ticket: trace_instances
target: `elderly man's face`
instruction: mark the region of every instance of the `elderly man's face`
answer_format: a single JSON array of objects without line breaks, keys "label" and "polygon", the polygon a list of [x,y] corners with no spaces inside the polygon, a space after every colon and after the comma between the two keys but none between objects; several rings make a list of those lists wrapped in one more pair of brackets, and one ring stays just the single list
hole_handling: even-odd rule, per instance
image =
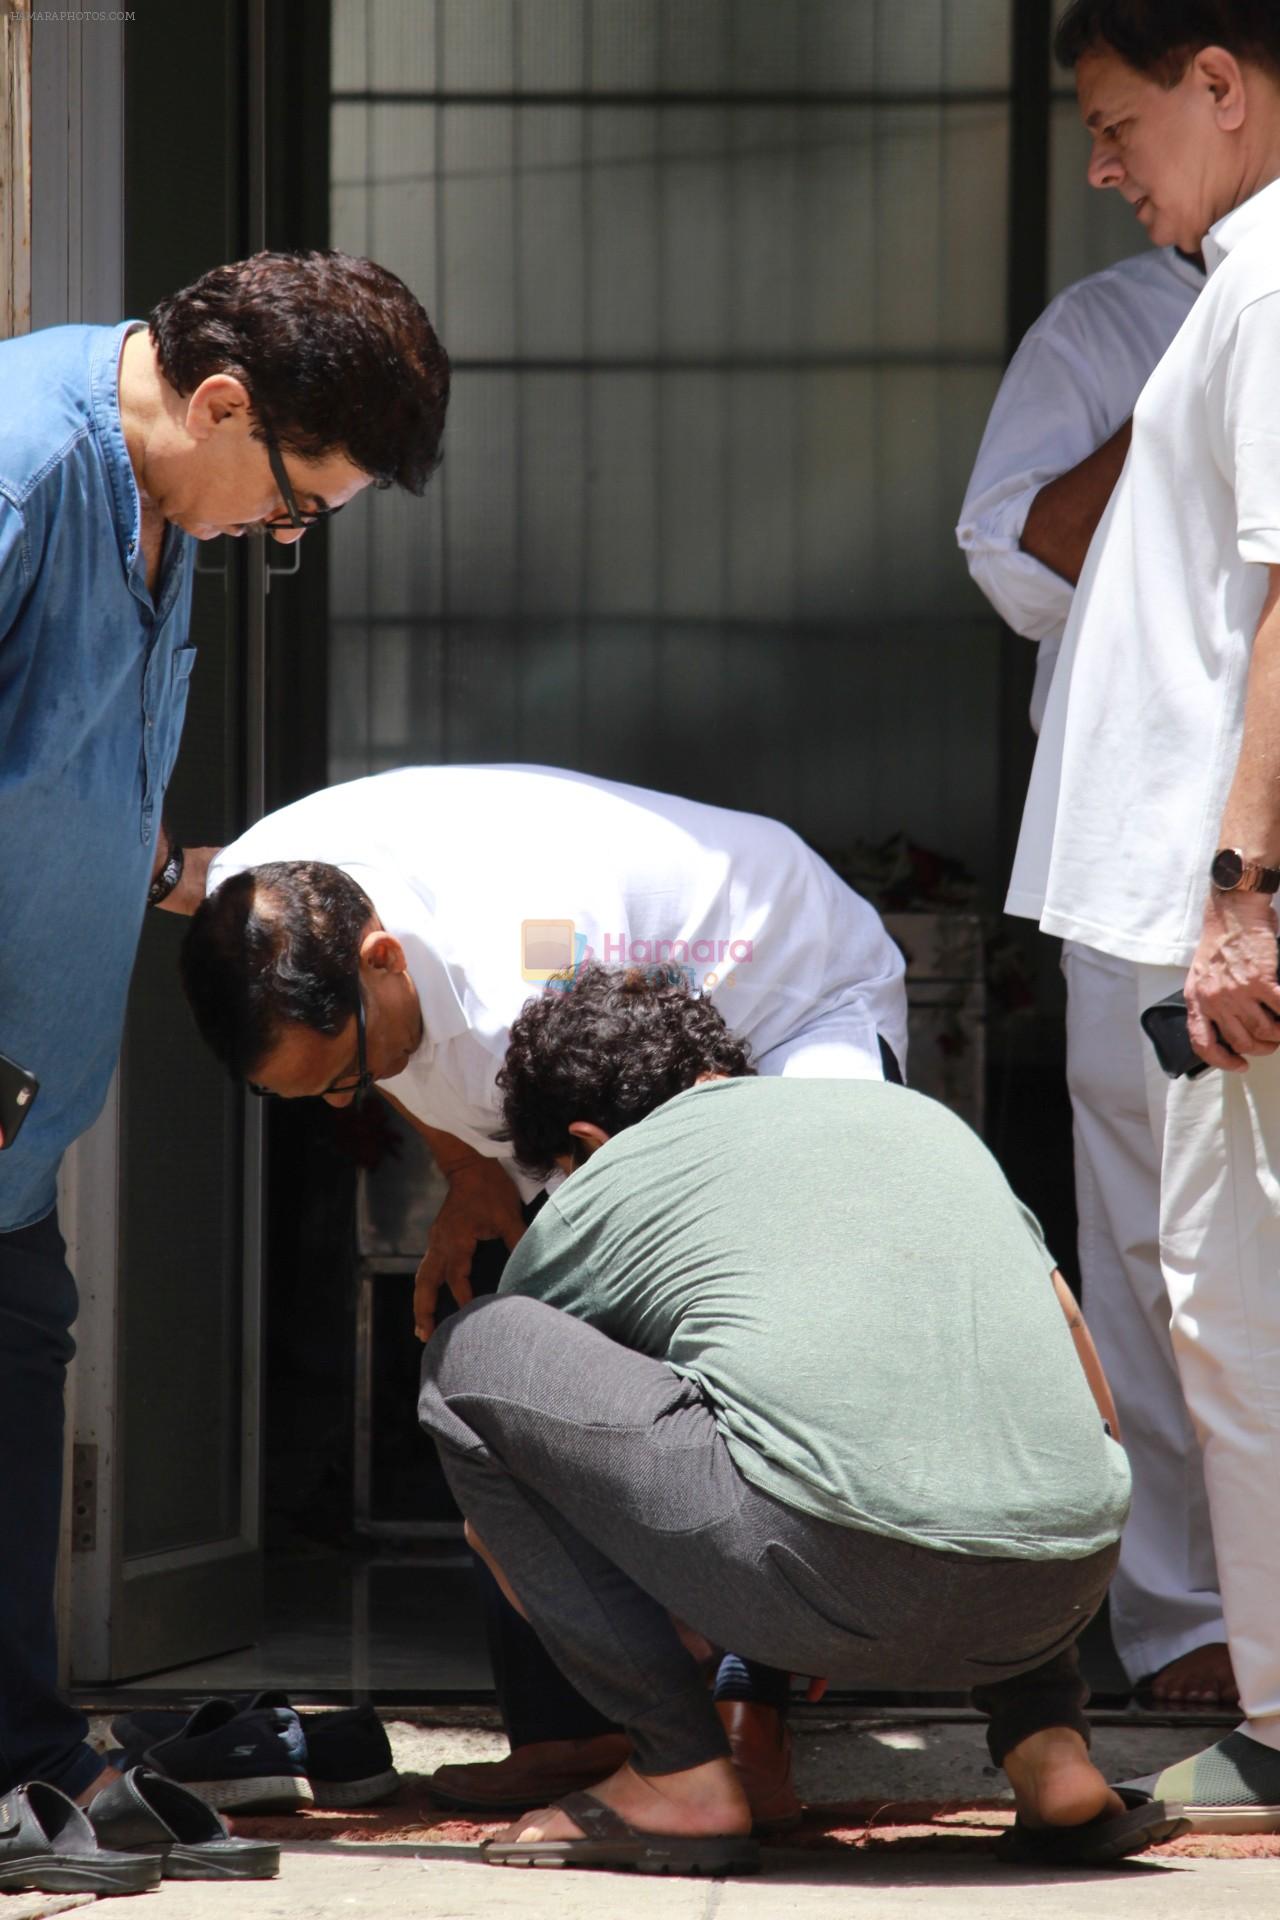
[{"label": "elderly man's face", "polygon": [[[355,1099],[362,1063],[357,1019],[352,1015],[336,1034],[327,1034],[295,1022],[284,1025],[271,1049],[254,1071],[251,1079],[258,1090],[285,1098],[322,1098],[332,1106],[347,1106]],[[360,979],[365,1035],[363,1064],[374,1082],[391,1080],[404,1071],[423,1038],[423,1023],[416,991],[406,970],[361,966]]]},{"label": "elderly man's face", "polygon": [[1083,55],[1076,68],[1080,112],[1093,141],[1087,175],[1092,186],[1120,191],[1154,245],[1175,245],[1190,253],[1198,250],[1209,227],[1229,210],[1235,201],[1231,177],[1236,156],[1233,142],[1221,123],[1215,77],[1199,58],[1190,62],[1180,81],[1171,89],[1136,71],[1113,50],[1105,48]]},{"label": "elderly man's face", "polygon": [[338,451],[314,461],[275,444],[275,465],[247,388],[234,375],[216,374],[205,379],[188,398],[172,396],[159,430],[148,439],[142,462],[145,492],[162,517],[200,540],[264,530],[281,542],[295,542],[306,529],[290,524],[290,499],[301,517],[338,510],[371,483],[371,477]]},{"label": "elderly man's face", "polygon": [[[200,540],[263,530],[282,543],[294,543],[306,529],[291,527],[283,493],[272,471],[266,444],[245,434],[223,443],[205,443],[170,500],[160,504],[166,517]],[[294,499],[302,514],[337,509],[370,485],[370,477],[339,453],[315,462],[305,460],[287,449],[279,452]]]}]

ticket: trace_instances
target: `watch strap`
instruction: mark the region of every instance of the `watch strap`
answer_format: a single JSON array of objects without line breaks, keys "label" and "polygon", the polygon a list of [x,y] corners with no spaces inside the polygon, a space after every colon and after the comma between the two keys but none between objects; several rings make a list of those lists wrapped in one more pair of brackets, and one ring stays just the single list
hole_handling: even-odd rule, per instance
[{"label": "watch strap", "polygon": [[169,897],[180,881],[184,867],[184,850],[180,845],[172,844],[165,865],[152,881],[147,894],[147,908],[156,907]]}]

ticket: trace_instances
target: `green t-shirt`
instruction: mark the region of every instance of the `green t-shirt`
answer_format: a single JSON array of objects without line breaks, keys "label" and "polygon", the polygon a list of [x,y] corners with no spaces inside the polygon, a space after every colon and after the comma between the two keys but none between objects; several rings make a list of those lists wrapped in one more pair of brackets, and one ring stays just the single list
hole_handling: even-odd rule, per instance
[{"label": "green t-shirt", "polygon": [[662,1360],[701,1387],[742,1475],[782,1503],[824,1519],[936,1549],[1018,1559],[1082,1558],[1119,1538],[1131,1485],[1124,1451],[1105,1433],[1048,1275],[1053,1264],[983,1143],[945,1107],[904,1089],[872,1082],[773,1078],[711,1082],[682,1094],[599,1150],[551,1196],[509,1261],[500,1291],[535,1296],[588,1322],[622,1345]]}]

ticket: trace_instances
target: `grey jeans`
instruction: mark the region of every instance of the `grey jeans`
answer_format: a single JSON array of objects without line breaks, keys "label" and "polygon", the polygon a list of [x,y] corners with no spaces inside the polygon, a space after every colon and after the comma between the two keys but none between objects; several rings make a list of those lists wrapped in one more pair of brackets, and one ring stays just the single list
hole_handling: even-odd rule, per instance
[{"label": "grey jeans", "polygon": [[419,1416],[436,1443],[455,1499],[509,1580],[550,1655],[584,1696],[630,1733],[640,1771],[663,1774],[699,1764],[728,1750],[699,1668],[672,1626],[672,1613],[718,1645],[769,1665],[858,1688],[969,1688],[990,1719],[989,1746],[997,1765],[1017,1741],[1046,1726],[1070,1726],[1089,1736],[1074,1643],[1103,1598],[1118,1552],[1111,1547],[1082,1560],[1030,1561],[974,1557],[920,1547],[811,1517],[759,1491],[739,1473],[702,1393],[663,1363],[625,1348],[570,1315],[523,1296],[478,1301],[441,1325],[425,1350]]}]

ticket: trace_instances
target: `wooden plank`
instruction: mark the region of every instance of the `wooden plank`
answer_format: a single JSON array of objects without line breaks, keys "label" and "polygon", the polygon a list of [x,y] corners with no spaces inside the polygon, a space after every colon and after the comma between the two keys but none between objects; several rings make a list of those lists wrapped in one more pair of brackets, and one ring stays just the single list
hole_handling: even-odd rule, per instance
[{"label": "wooden plank", "polygon": [[26,332],[30,324],[31,204],[31,29],[30,0],[0,0],[0,338]]}]

